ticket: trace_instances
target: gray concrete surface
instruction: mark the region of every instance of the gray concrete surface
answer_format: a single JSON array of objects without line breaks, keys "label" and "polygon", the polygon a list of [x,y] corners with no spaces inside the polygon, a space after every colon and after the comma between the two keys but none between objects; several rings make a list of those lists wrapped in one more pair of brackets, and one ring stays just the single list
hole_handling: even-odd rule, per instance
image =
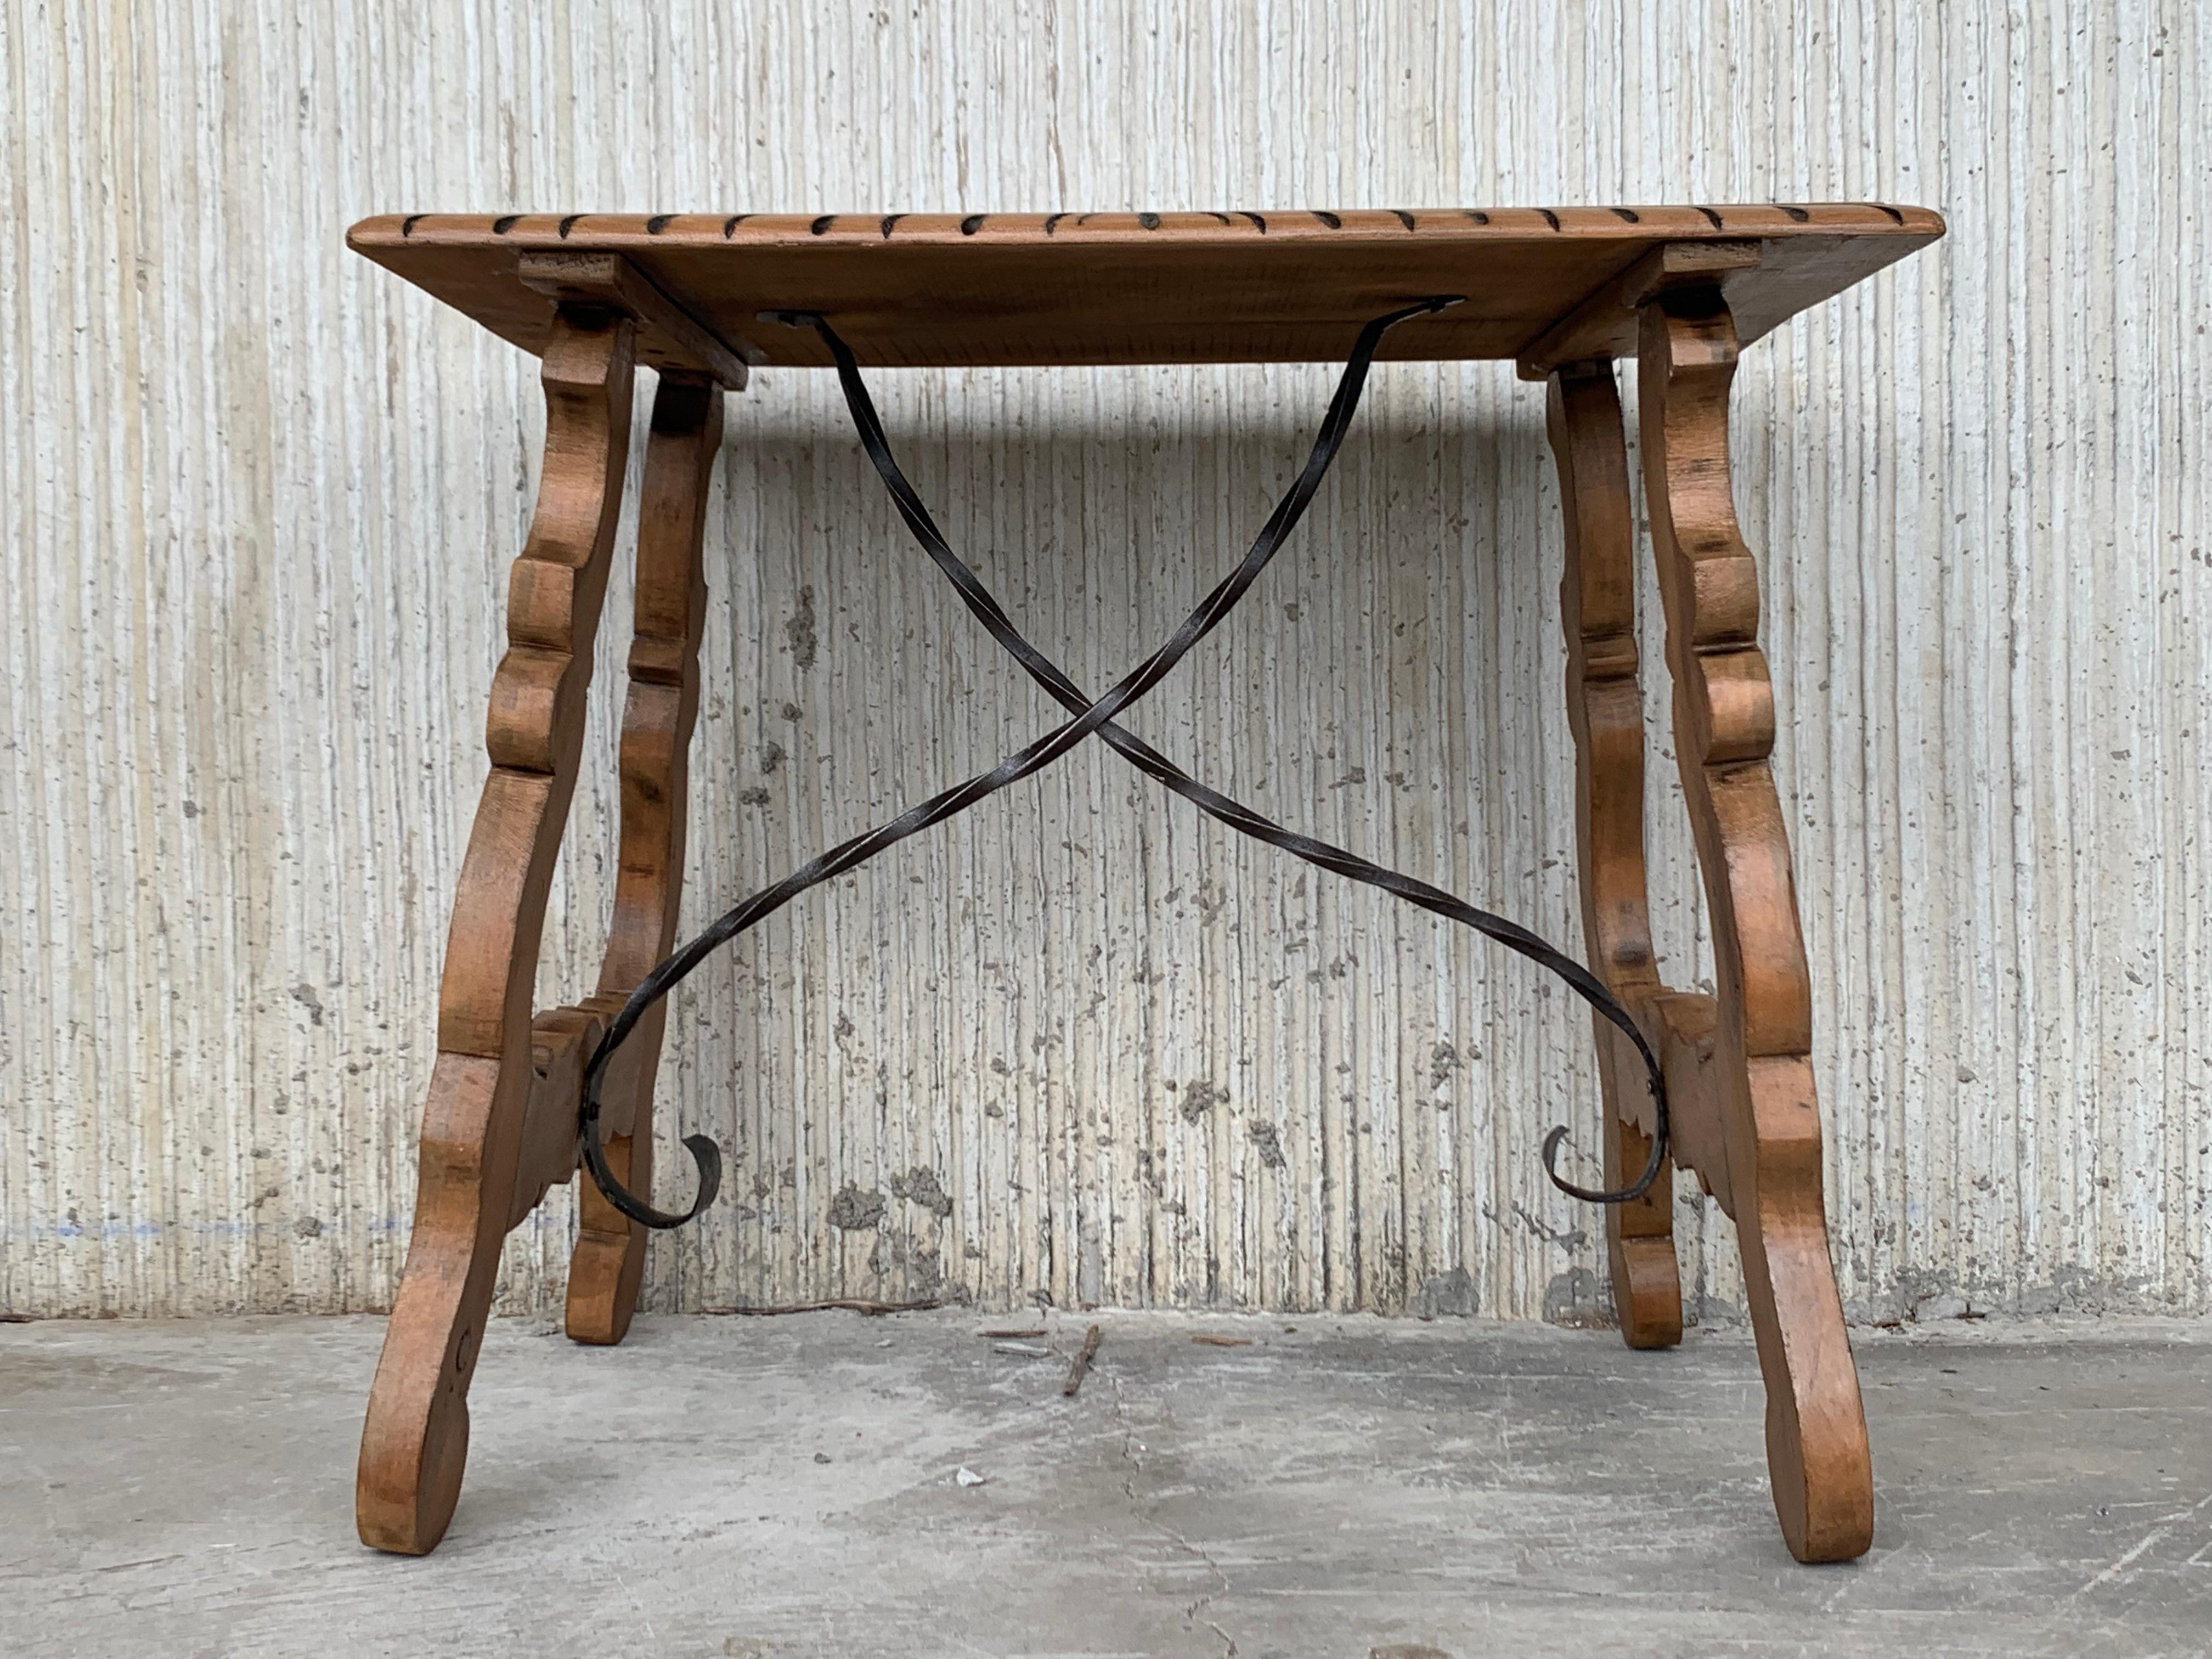
[{"label": "gray concrete surface", "polygon": [[[1354,1656],[1843,1654],[2136,1656],[2212,1652],[2212,1450],[2205,1406],[2212,1329],[2172,1323],[1926,1327],[1856,1335],[1875,1437],[1881,1513],[1874,1553],[1849,1568],[1802,1569],[1780,1547],[1765,1489],[1754,1354],[1742,1334],[1697,1334],[1673,1354],[1632,1355],[1610,1334],[1498,1324],[1108,1314],[1096,1372],[1073,1401],[1059,1388],[1085,1321],[1051,1316],[1048,1359],[1000,1352],[978,1331],[1024,1322],[947,1314],[644,1320],[622,1350],[583,1350],[532,1322],[495,1327],[478,1372],[471,1478],[452,1534],[431,1559],[382,1558],[354,1540],[349,1490],[359,1412],[381,1330],[374,1318],[0,1326],[0,1651],[14,1656],[526,1654],[533,1656]],[[1194,1343],[1200,1333],[1249,1339],[1249,1347]]]}]

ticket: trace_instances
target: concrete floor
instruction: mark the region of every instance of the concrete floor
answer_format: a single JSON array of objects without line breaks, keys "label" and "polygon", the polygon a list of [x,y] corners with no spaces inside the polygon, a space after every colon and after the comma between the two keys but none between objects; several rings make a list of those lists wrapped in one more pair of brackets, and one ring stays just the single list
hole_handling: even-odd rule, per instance
[{"label": "concrete floor", "polygon": [[495,1325],[478,1369],[470,1482],[445,1546],[422,1561],[374,1555],[354,1540],[349,1493],[359,1413],[382,1328],[374,1318],[0,1326],[0,1650],[12,1656],[472,1655],[605,1656],[1364,1656],[1836,1654],[2143,1656],[2212,1653],[2212,1328],[2162,1322],[1931,1327],[1856,1334],[1875,1448],[1881,1520],[1874,1553],[1849,1568],[1802,1569],[1781,1547],[1765,1490],[1755,1356],[1742,1334],[1695,1334],[1674,1354],[1632,1355],[1607,1334],[1492,1324],[1109,1314],[1096,1370],[1073,1401],[1059,1388],[1084,1320],[1052,1316],[1047,1358],[1000,1352],[979,1330],[1031,1322],[945,1313],[878,1318],[839,1315],[642,1320],[622,1350],[582,1350],[532,1322]]}]

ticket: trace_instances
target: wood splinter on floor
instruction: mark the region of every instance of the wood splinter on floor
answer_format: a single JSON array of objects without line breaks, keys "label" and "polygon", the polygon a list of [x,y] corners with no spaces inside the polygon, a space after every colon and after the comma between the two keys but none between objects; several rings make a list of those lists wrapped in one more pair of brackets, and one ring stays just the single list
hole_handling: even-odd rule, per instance
[{"label": "wood splinter on floor", "polygon": [[1103,1341],[1103,1328],[1096,1323],[1089,1327],[1082,1346],[1072,1364],[1062,1390],[1064,1397],[1073,1397],[1078,1392]]},{"label": "wood splinter on floor", "polygon": [[1238,1347],[1254,1346],[1253,1339],[1224,1336],[1213,1334],[1195,1334],[1189,1340],[1194,1344],[1225,1347]]}]

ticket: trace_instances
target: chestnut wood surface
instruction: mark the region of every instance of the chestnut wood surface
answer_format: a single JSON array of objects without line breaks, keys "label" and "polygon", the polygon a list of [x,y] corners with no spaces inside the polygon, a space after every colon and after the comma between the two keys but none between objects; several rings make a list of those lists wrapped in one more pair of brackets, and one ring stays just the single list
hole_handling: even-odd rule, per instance
[{"label": "chestnut wood surface", "polygon": [[[620,820],[617,887],[609,939],[591,1007],[610,1023],[632,989],[676,944],[685,850],[689,750],[699,698],[699,653],[708,597],[702,558],[708,485],[722,434],[723,392],[708,380],[664,376],[653,408],[641,493],[634,629],[619,753]],[[565,1324],[572,1339],[591,1344],[618,1343],[628,1330],[641,1281],[647,1230],[623,1217],[588,1179],[579,1184],[579,1233],[571,1261]],[[652,1098],[667,1012],[664,1001],[646,1016],[620,1051],[601,1094],[608,1162],[617,1179],[634,1192],[651,1191]],[[578,1091],[568,1098],[571,1144]]]},{"label": "chestnut wood surface", "polygon": [[[363,1541],[395,1553],[425,1553],[441,1539],[458,1498],[469,1440],[467,1393],[490,1304],[501,1238],[514,1224],[519,1171],[542,1164],[527,1133],[538,1040],[531,1010],[548,890],[577,775],[596,631],[611,562],[629,437],[634,326],[629,319],[597,310],[559,319],[544,352],[542,379],[547,406],[544,466],[531,532],[510,572],[507,651],[493,678],[486,741],[491,764],[457,887],[440,996],[437,1048],[421,1137],[419,1188],[409,1250],[371,1392],[356,1479],[356,1520]],[[574,1109],[556,1129],[574,1149]]]},{"label": "chestnut wood surface", "polygon": [[[1639,260],[1671,243],[1732,244],[1751,260],[1726,282],[1742,338],[1753,338],[1940,236],[1944,223],[1929,210],[1876,203],[1686,206],[1018,214],[393,215],[361,221],[348,234],[350,246],[529,351],[543,349],[554,301],[521,273],[526,253],[619,253],[652,288],[749,362],[826,367],[827,353],[812,332],[759,321],[763,309],[814,309],[830,314],[863,364],[892,366],[1335,361],[1365,319],[1414,297],[1460,293],[1466,303],[1394,330],[1377,355],[1385,359],[1512,359]],[[1608,331],[1585,330],[1576,344],[1580,356],[1633,354],[1633,306],[1611,309]],[[702,367],[645,319],[639,357],[654,367]]]},{"label": "chestnut wood surface", "polygon": [[[1644,705],[1638,672],[1633,520],[1620,402],[1611,362],[1598,360],[1550,377],[1547,419],[1565,520],[1565,560],[1561,590],[1569,720],[1577,750],[1577,824],[1588,963],[1653,1038],[1652,999],[1661,991],[1648,917],[1644,834]],[[1604,1209],[1613,1296],[1624,1338],[1634,1348],[1662,1347],[1680,1342],[1683,1327],[1679,1270],[1673,1239],[1673,1185],[1671,1161],[1641,1198]],[[1604,1182],[1615,1189],[1633,1182],[1649,1158],[1656,1124],[1642,1060],[1610,1022],[1592,1015],[1605,1104]]]},{"label": "chestnut wood surface", "polygon": [[[1717,985],[1709,1030],[1670,1029],[1668,1058],[1687,1047],[1681,1109],[1695,1137],[1717,1127],[1725,1164],[1725,1205],[1738,1228],[1749,1306],[1766,1388],[1766,1433],[1772,1494],[1786,1542],[1803,1562],[1850,1559],[1872,1544],[1873,1489],[1863,1407],[1830,1256],[1824,1206],[1820,1121],[1811,1062],[1811,993],[1784,819],[1770,765],[1776,714],[1768,665],[1759,643],[1759,573],[1737,526],[1729,466],[1729,402],[1739,347],[1732,315],[1717,287],[1668,292],[1644,307],[1638,358],[1641,455],[1653,546],[1666,615],[1677,761],[1699,856],[1711,923]],[[1706,1010],[1688,1005],[1699,1026]]]}]

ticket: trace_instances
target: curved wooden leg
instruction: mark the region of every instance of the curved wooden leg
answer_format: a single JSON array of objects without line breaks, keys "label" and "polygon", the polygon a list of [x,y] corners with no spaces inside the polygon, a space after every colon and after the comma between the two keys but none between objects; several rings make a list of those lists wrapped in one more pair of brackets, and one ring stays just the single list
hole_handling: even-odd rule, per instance
[{"label": "curved wooden leg", "polygon": [[633,363],[633,325],[602,311],[562,310],[544,354],[543,380],[549,413],[543,477],[528,542],[511,570],[507,652],[493,680],[487,736],[491,764],[457,890],[441,992],[438,1048],[420,1145],[420,1182],[411,1242],[370,1396],[357,1474],[356,1522],[364,1542],[395,1553],[425,1553],[441,1538],[459,1494],[470,1431],[466,1395],[489,1306],[501,1238],[511,1224],[535,1073],[532,1001],[549,885],[575,780],[596,629],[605,589],[627,454]]},{"label": "curved wooden leg", "polygon": [[1678,757],[1711,909],[1717,983],[1711,1032],[1686,1046],[1702,1050],[1705,1085],[1685,1109],[1717,1117],[1729,1210],[1736,1222],[1767,1400],[1766,1437],[1774,1499],[1788,1547],[1803,1562],[1851,1559],[1871,1545],[1874,1497],[1863,1404],[1829,1254],[1824,1210],[1819,1114],[1810,1063],[1810,992],[1785,828],[1769,764],[1775,718],[1767,665],[1758,644],[1759,573],[1735,523],[1729,465],[1728,400],[1738,350],[1734,322],[1717,289],[1707,287],[1668,292],[1644,308],[1639,343],[1640,422],[1646,495],[1666,611]]},{"label": "curved wooden leg", "polygon": [[[722,390],[710,380],[664,375],[656,395],[645,463],[638,535],[635,617],[620,751],[621,813],[618,876],[610,939],[592,1006],[610,1020],[642,977],[674,946],[683,877],[689,748],[698,702],[698,657],[706,597],[702,555],[706,494],[722,429]],[[580,1231],[572,1258],[566,1314],[567,1334],[579,1343],[619,1343],[629,1326],[641,1281],[647,1230],[623,1217],[587,1178],[579,1182]],[[617,1177],[633,1191],[650,1190],[652,1101],[666,1004],[647,1014],[621,1052],[635,1061],[611,1073],[601,1092],[608,1160]]]},{"label": "curved wooden leg", "polygon": [[[1565,509],[1566,558],[1561,592],[1566,647],[1566,698],[1577,757],[1577,826],[1585,935],[1591,968],[1653,1036],[1650,1002],[1661,990],[1649,933],[1643,829],[1644,713],[1638,670],[1632,521],[1621,409],[1612,363],[1567,365],[1549,377],[1548,425]],[[1679,1343],[1683,1328],[1679,1273],[1672,1236],[1673,1184],[1670,1163],[1643,1197],[1605,1210],[1613,1294],[1623,1336],[1632,1348],[1654,1348]],[[1594,1016],[1606,1109],[1605,1182],[1609,1188],[1626,1185],[1644,1166],[1655,1128],[1641,1061],[1610,1023]]]}]

